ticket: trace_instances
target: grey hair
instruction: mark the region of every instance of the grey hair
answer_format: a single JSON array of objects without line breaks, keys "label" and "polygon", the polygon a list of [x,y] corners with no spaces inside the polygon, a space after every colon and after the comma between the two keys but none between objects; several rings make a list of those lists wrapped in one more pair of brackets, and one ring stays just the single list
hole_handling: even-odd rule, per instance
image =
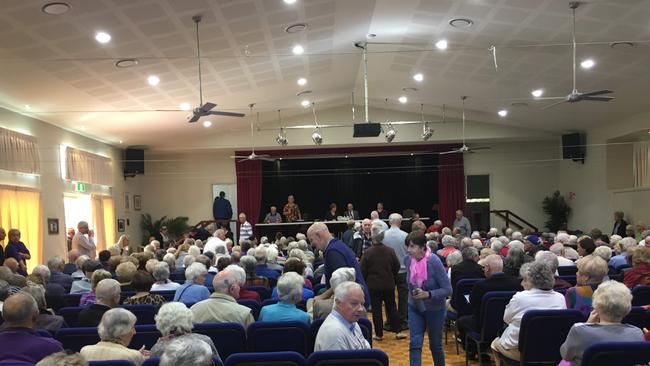
[{"label": "grey hair", "polygon": [[183,259],[183,266],[186,268],[190,267],[196,260],[196,257],[189,254],[187,254]]},{"label": "grey hair", "polygon": [[303,233],[297,233],[295,237],[297,239],[295,240],[301,241],[299,240],[304,240],[306,239],[306,235]]},{"label": "grey hair", "polygon": [[616,321],[620,321],[631,311],[632,295],[629,289],[624,284],[610,280],[600,284],[593,295],[593,308],[610,320]]},{"label": "grey hair", "polygon": [[267,249],[263,246],[258,246],[255,250],[255,254],[254,256],[258,263],[266,263],[267,259]]},{"label": "grey hair", "polygon": [[116,296],[119,297],[121,290],[120,284],[117,280],[111,279],[102,279],[97,285],[95,291],[97,300],[112,301]]},{"label": "grey hair", "polygon": [[397,213],[393,213],[389,215],[389,225],[394,226],[398,226],[401,224],[402,220],[403,219],[401,215]]},{"label": "grey hair", "polygon": [[521,241],[517,240],[513,240],[508,243],[508,247],[509,249],[513,249],[518,248],[524,250],[525,248],[524,244]]},{"label": "grey hair", "polygon": [[182,303],[178,302],[167,302],[161,306],[156,315],[155,320],[156,327],[163,337],[167,336],[172,333],[178,335],[190,333],[193,327],[193,312]]},{"label": "grey hair", "polygon": [[499,253],[504,246],[505,246],[504,243],[497,239],[493,239],[495,240],[491,240],[490,248],[496,252],[494,253]]},{"label": "grey hair", "polygon": [[371,229],[371,234],[372,242],[375,243],[380,243],[383,241],[384,237],[384,229],[382,225],[378,222],[376,222],[372,224]]},{"label": "grey hair", "polygon": [[163,260],[166,264],[167,262],[170,272],[175,269],[175,265],[176,259],[175,255],[171,253],[168,253],[164,255]]},{"label": "grey hair", "polygon": [[49,283],[51,274],[50,270],[47,266],[43,265],[38,265],[33,269],[32,274],[39,276],[43,281],[43,285]]},{"label": "grey hair", "polygon": [[85,262],[90,259],[89,257],[85,255],[80,255],[75,261],[75,266],[76,266],[78,270],[82,270],[82,267]]},{"label": "grey hair", "polygon": [[10,285],[7,281],[3,280],[0,280],[0,301],[4,301],[10,294]]},{"label": "grey hair", "polygon": [[113,308],[104,313],[98,326],[97,331],[101,340],[104,341],[115,341],[120,339],[120,337],[130,332],[134,327],[137,319],[135,315],[126,309],[120,308]]},{"label": "grey hair", "polygon": [[612,254],[612,250],[609,247],[605,246],[599,246],[594,250],[593,255],[599,256],[600,257],[607,262],[611,259]]},{"label": "grey hair", "polygon": [[539,261],[523,264],[520,271],[523,278],[527,280],[531,284],[533,288],[544,290],[553,290],[555,282],[554,272],[547,263]]},{"label": "grey hair", "polygon": [[561,256],[562,252],[564,249],[564,245],[561,243],[556,243],[552,245],[551,246],[549,249],[551,252],[558,256]]},{"label": "grey hair", "polygon": [[621,249],[625,252],[631,248],[632,248],[638,245],[635,239],[630,237],[626,237],[626,238],[621,239],[619,243],[620,243]]},{"label": "grey hair", "polygon": [[455,250],[447,255],[446,259],[446,263],[448,267],[450,267],[462,262],[463,258],[461,251]]},{"label": "grey hair", "polygon": [[243,255],[240,259],[239,263],[245,271],[247,273],[255,273],[255,265],[257,264],[257,260],[253,256],[247,255]]},{"label": "grey hair", "polygon": [[452,231],[449,227],[445,227],[441,230],[441,234],[446,235],[452,235],[453,232]]},{"label": "grey hair", "polygon": [[222,270],[227,273],[230,273],[235,276],[238,280],[239,285],[242,286],[245,284],[246,280],[246,273],[244,269],[238,265],[234,264],[230,264]]},{"label": "grey hair", "polygon": [[334,299],[340,301],[344,301],[347,297],[350,290],[354,288],[358,289],[362,291],[362,290],[361,286],[357,283],[352,281],[346,281],[337,286],[335,290],[334,291]]},{"label": "grey hair", "polygon": [[55,256],[47,261],[47,265],[51,272],[62,272],[65,266],[65,262],[64,261],[61,257],[57,256]]},{"label": "grey hair", "polygon": [[545,263],[550,269],[552,273],[556,272],[559,265],[559,262],[557,256],[553,253],[549,251],[541,251],[537,253],[535,257],[535,261],[538,262]]},{"label": "grey hair", "polygon": [[305,239],[300,239],[302,240],[298,240],[298,248],[304,251],[305,251],[309,250],[309,246]]},{"label": "grey hair", "polygon": [[203,264],[199,263],[192,263],[186,270],[185,272],[186,282],[194,282],[195,279],[201,276],[205,276],[207,273],[207,269]]},{"label": "grey hair", "polygon": [[224,271],[223,275],[218,275],[214,277],[213,282],[214,292],[226,294],[232,285],[238,284],[238,279],[233,273],[225,272]]},{"label": "grey hair", "polygon": [[211,363],[212,359],[212,349],[207,343],[201,340],[197,341],[195,339],[184,337],[176,339],[167,345],[160,359],[160,366],[188,366],[207,365]]},{"label": "grey hair", "polygon": [[442,238],[441,242],[443,246],[456,246],[457,243],[455,238],[453,236],[449,235],[444,235]]},{"label": "grey hair", "polygon": [[189,256],[198,257],[201,253],[200,249],[199,247],[195,245],[191,245],[188,250],[188,254]]},{"label": "grey hair", "polygon": [[304,251],[298,248],[294,248],[296,249],[292,249],[289,253],[289,258],[297,258],[303,261],[307,260],[306,259],[306,257]]},{"label": "grey hair", "polygon": [[589,277],[588,284],[597,284],[601,283],[608,272],[608,266],[606,261],[600,257],[596,255],[587,255],[576,262],[577,271],[582,275]]},{"label": "grey hair", "polygon": [[35,366],[88,366],[88,362],[83,358],[80,353],[75,353],[69,354],[64,351],[54,353],[40,360]]},{"label": "grey hair", "polygon": [[514,231],[511,236],[511,237],[513,240],[517,240],[521,241],[523,238],[523,237],[522,233],[518,231]]},{"label": "grey hair", "polygon": [[470,236],[471,239],[480,239],[480,233],[477,231],[473,231]]},{"label": "grey hair", "polygon": [[304,281],[303,277],[298,274],[294,272],[289,272],[284,274],[278,279],[277,286],[277,291],[280,301],[287,303],[296,304],[302,300],[303,287]]},{"label": "grey hair", "polygon": [[5,306],[3,309],[2,315],[6,323],[21,323],[27,320],[32,316],[34,312],[38,312],[38,307],[37,303],[31,294],[24,292],[19,292],[9,297],[13,298],[16,297],[21,297],[21,306],[16,306],[9,309]]},{"label": "grey hair", "polygon": [[157,262],[154,267],[152,275],[157,282],[163,281],[167,281],[169,279],[170,275],[170,271],[168,263],[164,262]]},{"label": "grey hair", "polygon": [[272,246],[267,249],[267,261],[273,263],[275,263],[279,254],[278,250]]},{"label": "grey hair", "polygon": [[22,289],[21,292],[27,293],[33,297],[36,302],[39,309],[46,309],[47,307],[45,296],[45,290],[43,286],[39,285],[33,286],[27,286]]},{"label": "grey hair", "polygon": [[330,280],[330,286],[334,291],[341,284],[348,281],[355,281],[356,277],[356,270],[352,267],[340,267],[332,273]]},{"label": "grey hair", "polygon": [[80,221],[77,226],[78,229],[83,227],[87,227],[90,225],[85,221]]},{"label": "grey hair", "polygon": [[462,249],[461,253],[463,260],[467,260],[469,259],[476,260],[479,256],[478,250],[475,247],[471,246],[467,246]]}]

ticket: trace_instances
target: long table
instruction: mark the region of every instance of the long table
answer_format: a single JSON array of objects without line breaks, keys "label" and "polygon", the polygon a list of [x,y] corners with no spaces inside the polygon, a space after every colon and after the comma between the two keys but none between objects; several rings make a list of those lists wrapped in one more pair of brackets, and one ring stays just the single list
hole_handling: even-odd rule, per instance
[{"label": "long table", "polygon": [[[307,229],[315,222],[320,222],[326,224],[330,232],[335,235],[340,236],[346,229],[348,220],[335,220],[331,221],[303,221],[274,223],[259,223],[255,225],[255,229],[256,237],[259,238],[266,235],[271,241],[275,236],[276,232],[280,231],[285,236],[291,236],[295,237],[295,234],[299,232],[306,233]],[[402,218],[403,228],[405,223],[410,223],[412,218]],[[422,217],[419,221],[425,221],[431,219],[427,217]],[[410,232],[410,224],[406,224],[408,230],[404,231]],[[388,222],[388,219],[383,219],[382,221]],[[364,220],[354,220],[360,222]]]}]

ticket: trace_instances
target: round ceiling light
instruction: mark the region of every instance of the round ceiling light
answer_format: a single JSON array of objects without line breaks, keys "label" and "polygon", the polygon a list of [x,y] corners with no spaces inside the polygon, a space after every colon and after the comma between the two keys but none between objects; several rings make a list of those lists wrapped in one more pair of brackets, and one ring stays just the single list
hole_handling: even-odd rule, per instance
[{"label": "round ceiling light", "polygon": [[110,34],[106,32],[100,31],[101,32],[97,32],[95,36],[96,41],[103,44],[110,42],[111,38],[112,38]]},{"label": "round ceiling light", "polygon": [[635,47],[635,43],[627,41],[622,41],[624,42],[614,42],[610,43],[610,47],[620,49],[631,48]]},{"label": "round ceiling light", "polygon": [[288,26],[284,28],[284,32],[291,34],[299,33],[307,29],[309,24],[305,23],[296,23]]},{"label": "round ceiling light", "polygon": [[456,28],[466,28],[471,27],[474,23],[471,19],[465,18],[456,18],[449,20],[448,24],[453,27]]},{"label": "round ceiling light", "polygon": [[118,60],[115,64],[116,67],[121,68],[125,68],[132,67],[138,65],[139,62],[138,59],[132,58],[127,58],[129,59],[124,59]]},{"label": "round ceiling light", "polygon": [[292,53],[296,55],[300,55],[304,53],[304,48],[300,45],[295,45],[292,49]]},{"label": "round ceiling light", "polygon": [[68,4],[63,2],[51,2],[42,6],[41,10],[45,13],[51,15],[61,15],[67,13],[71,8],[72,7]]}]

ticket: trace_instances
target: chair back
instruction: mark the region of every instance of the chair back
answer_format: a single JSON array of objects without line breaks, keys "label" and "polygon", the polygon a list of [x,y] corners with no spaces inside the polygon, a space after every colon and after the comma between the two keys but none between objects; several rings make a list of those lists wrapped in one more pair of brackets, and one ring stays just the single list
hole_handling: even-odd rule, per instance
[{"label": "chair back", "polygon": [[[146,360],[145,360],[142,366],[158,366],[160,362],[160,358],[156,357],[152,357]],[[222,361],[215,357],[213,359],[213,366],[223,366],[223,365]]]},{"label": "chair back", "polygon": [[257,292],[259,294],[261,301],[264,301],[271,298],[271,292],[269,289],[264,286],[247,286],[246,289],[248,290]]},{"label": "chair back", "polygon": [[78,327],[78,316],[81,311],[85,307],[73,306],[71,307],[65,307],[58,310],[58,315],[62,316],[69,327]]},{"label": "chair back", "polygon": [[137,325],[155,324],[155,315],[157,311],[156,306],[148,304],[144,304],[142,305],[120,305],[120,307],[130,311],[137,317],[136,324]]},{"label": "chair back", "polygon": [[210,337],[215,345],[220,356],[224,361],[230,354],[245,352],[246,350],[246,331],[242,325],[238,323],[204,323],[202,324],[195,324],[193,330],[194,333],[202,334]]},{"label": "chair back", "polygon": [[650,305],[650,286],[647,285],[643,286],[637,286],[632,289],[632,297],[633,295],[632,304],[634,306],[639,306]]},{"label": "chair back", "polygon": [[268,299],[263,300],[261,306],[263,307],[268,305],[272,305],[277,303],[280,301],[277,299],[270,298]]},{"label": "chair back", "polygon": [[299,353],[295,352],[249,352],[247,353],[239,353],[230,355],[225,362],[225,366],[306,366],[305,358]]},{"label": "chair back", "polygon": [[78,328],[62,328],[56,332],[55,338],[62,343],[63,349],[70,349],[76,352],[80,351],[82,347],[89,345],[93,345],[99,342],[100,340],[96,327],[80,327]]},{"label": "chair back", "polygon": [[63,296],[63,302],[65,307],[78,307],[80,303],[80,301],[82,294],[67,294]]},{"label": "chair back", "polygon": [[372,340],[373,328],[372,323],[369,319],[365,318],[360,318],[357,323],[358,323],[361,329],[362,333],[364,337],[369,343],[372,348],[372,344],[373,346]]},{"label": "chair back", "polygon": [[577,266],[573,265],[574,266],[559,266],[557,269],[559,275],[562,276],[575,276],[577,272]]},{"label": "chair back", "polygon": [[636,306],[631,309],[629,314],[623,318],[622,323],[626,324],[630,324],[635,326],[641,329],[646,328],[650,326],[650,310],[646,310],[644,307]]},{"label": "chair back", "polygon": [[129,344],[129,348],[134,349],[140,349],[144,345],[147,350],[151,349],[162,335],[156,328],[153,324],[146,325],[135,325],[136,333]]},{"label": "chair back", "polygon": [[299,321],[285,321],[281,322],[255,322],[250,325],[247,332],[247,340],[249,352],[257,352],[292,351],[307,356],[311,351],[312,343],[310,329],[308,325]]},{"label": "chair back", "polygon": [[89,366],[135,366],[132,362],[125,360],[107,360],[103,361],[89,361]]},{"label": "chair back", "polygon": [[646,365],[650,360],[650,342],[640,341],[642,342],[601,342],[595,343],[590,346],[584,351],[581,363],[582,366],[608,366],[612,365],[623,366]]},{"label": "chair back", "polygon": [[388,356],[382,350],[376,349],[367,349],[363,350],[329,351],[320,351],[312,353],[307,360],[307,366],[338,366],[342,365],[359,366],[389,366],[389,361]]},{"label": "chair back", "polygon": [[514,291],[491,291],[493,292],[488,292],[482,297],[480,313],[480,318],[477,320],[480,327],[480,342],[485,343],[490,342],[497,337],[499,332],[503,329],[503,318],[506,306],[510,301],[516,292]]},{"label": "chair back", "polygon": [[458,314],[471,314],[472,310],[468,300],[466,299],[465,295],[469,295],[472,291],[473,287],[478,281],[483,280],[483,278],[470,278],[459,280],[452,296],[454,299],[454,307]]},{"label": "chair back", "polygon": [[240,299],[236,301],[238,302],[238,304],[245,306],[250,308],[255,320],[258,320],[261,308],[261,305],[256,300],[252,299]]},{"label": "chair back", "polygon": [[559,350],[573,324],[587,320],[580,311],[573,309],[552,310],[548,309],[542,310],[530,310],[525,313],[522,319],[519,337],[519,348],[521,355],[521,364],[547,364],[557,365],[562,359]]}]

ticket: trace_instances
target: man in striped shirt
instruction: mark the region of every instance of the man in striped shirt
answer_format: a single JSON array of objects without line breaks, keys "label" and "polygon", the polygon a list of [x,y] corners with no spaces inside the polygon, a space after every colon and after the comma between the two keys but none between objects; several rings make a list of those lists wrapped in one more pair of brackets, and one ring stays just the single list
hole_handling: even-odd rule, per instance
[{"label": "man in striped shirt", "polygon": [[240,229],[239,240],[248,240],[252,235],[253,237],[253,230],[252,225],[245,219],[247,218],[245,213],[240,213],[238,217],[240,225]]}]

